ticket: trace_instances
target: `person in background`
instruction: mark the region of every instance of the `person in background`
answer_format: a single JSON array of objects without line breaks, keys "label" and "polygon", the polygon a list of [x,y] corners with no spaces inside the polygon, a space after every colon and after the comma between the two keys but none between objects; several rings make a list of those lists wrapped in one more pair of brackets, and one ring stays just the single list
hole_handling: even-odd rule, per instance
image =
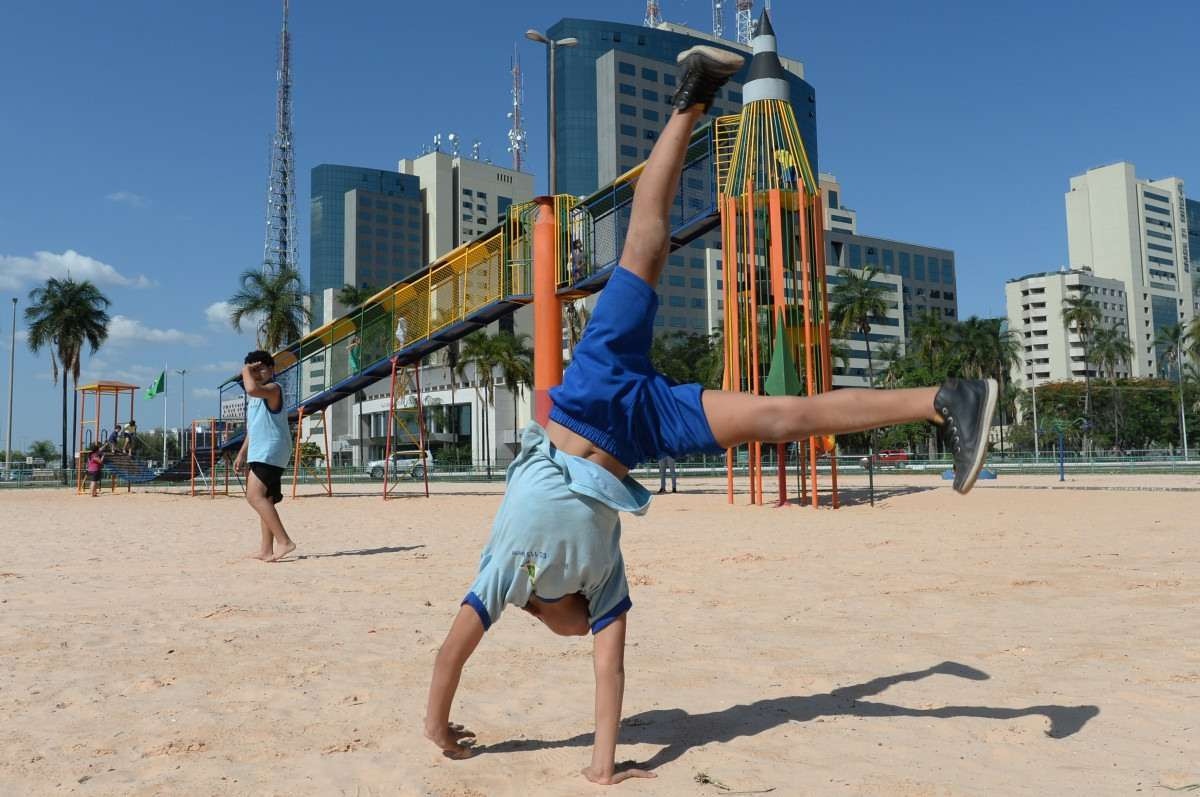
[{"label": "person in background", "polygon": [[676,462],[674,458],[670,456],[662,456],[658,461],[659,466],[660,486],[658,493],[662,494],[666,492],[666,482],[668,468],[670,472],[671,482],[671,493],[677,493],[677,483]]},{"label": "person in background", "polygon": [[91,446],[89,450],[86,468],[87,468],[87,476],[91,486],[91,497],[98,497],[103,465],[105,457],[104,451],[100,444],[96,443]]}]

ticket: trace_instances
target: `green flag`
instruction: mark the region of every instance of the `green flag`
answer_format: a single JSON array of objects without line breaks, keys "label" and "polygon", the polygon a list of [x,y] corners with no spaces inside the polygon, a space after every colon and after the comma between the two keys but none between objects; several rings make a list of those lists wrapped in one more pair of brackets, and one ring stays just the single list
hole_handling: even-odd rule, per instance
[{"label": "green flag", "polygon": [[166,388],[165,383],[165,369],[159,376],[147,389],[145,395],[146,399],[151,399],[161,393],[164,393]]}]

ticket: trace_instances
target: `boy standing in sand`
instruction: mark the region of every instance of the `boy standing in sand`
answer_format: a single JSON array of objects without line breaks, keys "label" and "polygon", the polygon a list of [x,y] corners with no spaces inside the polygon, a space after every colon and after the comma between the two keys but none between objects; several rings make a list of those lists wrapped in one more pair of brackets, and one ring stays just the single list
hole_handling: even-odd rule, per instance
[{"label": "boy standing in sand", "polygon": [[673,100],[675,110],[638,179],[625,246],[560,386],[550,392],[554,405],[547,428],[531,423],[522,433],[522,448],[508,470],[506,492],[472,585],[437,656],[428,699],[424,733],[451,758],[469,757],[474,735],[450,721],[450,710],[465,662],[507,605],[518,606],[559,635],[594,634],[595,736],[591,762],[582,772],[592,783],[613,784],[630,777],[654,777],[653,773],[629,768],[619,771],[614,762],[624,685],[623,659],[629,596],[620,547],[619,511],[645,513],[650,493],[627,474],[639,462],[696,452],[716,454],[747,441],[784,442],[921,420],[942,424],[955,450],[955,489],[963,494],[972,487],[982,465],[996,393],[996,382],[950,380],[939,388],[896,390],[842,390],[811,397],[766,397],[676,384],[655,372],[648,357],[658,299],[654,289],[669,252],[670,212],[692,130],[724,83],[743,64],[740,56],[702,45],[681,54],[679,89]]},{"label": "boy standing in sand", "polygon": [[239,474],[248,465],[246,500],[260,517],[261,543],[259,551],[251,556],[266,562],[275,562],[290,554],[296,547],[284,528],[275,507],[282,499],[281,478],[292,452],[290,428],[284,406],[282,388],[274,379],[272,355],[258,349],[246,355],[242,374],[243,386],[247,395],[246,410],[246,436],[233,466]]}]

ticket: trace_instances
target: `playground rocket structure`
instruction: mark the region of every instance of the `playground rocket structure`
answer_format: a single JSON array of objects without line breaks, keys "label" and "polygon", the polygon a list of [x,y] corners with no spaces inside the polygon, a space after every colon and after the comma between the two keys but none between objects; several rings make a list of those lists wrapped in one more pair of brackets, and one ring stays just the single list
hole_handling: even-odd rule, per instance
[{"label": "playground rocket structure", "polygon": [[[718,194],[724,254],[724,389],[763,395],[814,395],[832,390],[832,376],[821,197],[789,99],[789,85],[777,52],[776,39],[766,10],[760,16],[752,38],[753,56],[744,88],[741,116],[721,118],[717,127],[737,131],[724,173],[718,166]],[[817,457],[834,450],[833,438],[810,438],[797,443],[801,504],[807,495],[811,473],[811,505],[817,507]],[[750,442],[747,458],[751,503],[762,503],[764,487],[763,443]],[[780,505],[786,504],[788,444],[775,445]],[[733,502],[734,467],[739,464],[735,450],[727,452],[728,499]],[[836,460],[831,457],[832,506],[838,507]]]}]

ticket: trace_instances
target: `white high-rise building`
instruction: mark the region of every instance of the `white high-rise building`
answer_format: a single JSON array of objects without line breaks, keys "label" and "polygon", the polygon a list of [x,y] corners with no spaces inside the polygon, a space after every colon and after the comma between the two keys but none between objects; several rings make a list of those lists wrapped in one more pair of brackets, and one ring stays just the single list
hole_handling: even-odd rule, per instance
[{"label": "white high-rise building", "polygon": [[[1100,327],[1127,328],[1127,297],[1124,283],[1119,280],[1100,278],[1087,269],[1064,270],[1030,274],[1010,280],[1005,285],[1008,327],[1021,346],[1019,365],[1013,370],[1012,381],[1016,386],[1026,388],[1052,381],[1084,379],[1087,371],[1094,377],[1099,375],[1096,363],[1086,362],[1082,339],[1064,323],[1063,312],[1067,299],[1087,296],[1101,309]],[[1129,367],[1117,369],[1117,377],[1129,377]]]},{"label": "white high-rise building", "polygon": [[1187,323],[1200,309],[1200,298],[1190,263],[1188,208],[1183,181],[1174,177],[1150,181],[1136,178],[1133,164],[1120,162],[1090,170],[1070,179],[1070,190],[1066,195],[1069,254],[1071,269],[1090,268],[1095,277],[1121,281],[1127,296],[1127,328],[1135,355],[1130,372],[1135,378],[1161,375],[1160,355],[1154,344],[1156,330],[1173,323]]},{"label": "white high-rise building", "polygon": [[398,165],[399,173],[418,176],[426,216],[425,261],[429,262],[484,233],[505,219],[510,205],[526,202],[533,198],[533,176],[484,161],[434,150],[414,159],[401,159]]}]

